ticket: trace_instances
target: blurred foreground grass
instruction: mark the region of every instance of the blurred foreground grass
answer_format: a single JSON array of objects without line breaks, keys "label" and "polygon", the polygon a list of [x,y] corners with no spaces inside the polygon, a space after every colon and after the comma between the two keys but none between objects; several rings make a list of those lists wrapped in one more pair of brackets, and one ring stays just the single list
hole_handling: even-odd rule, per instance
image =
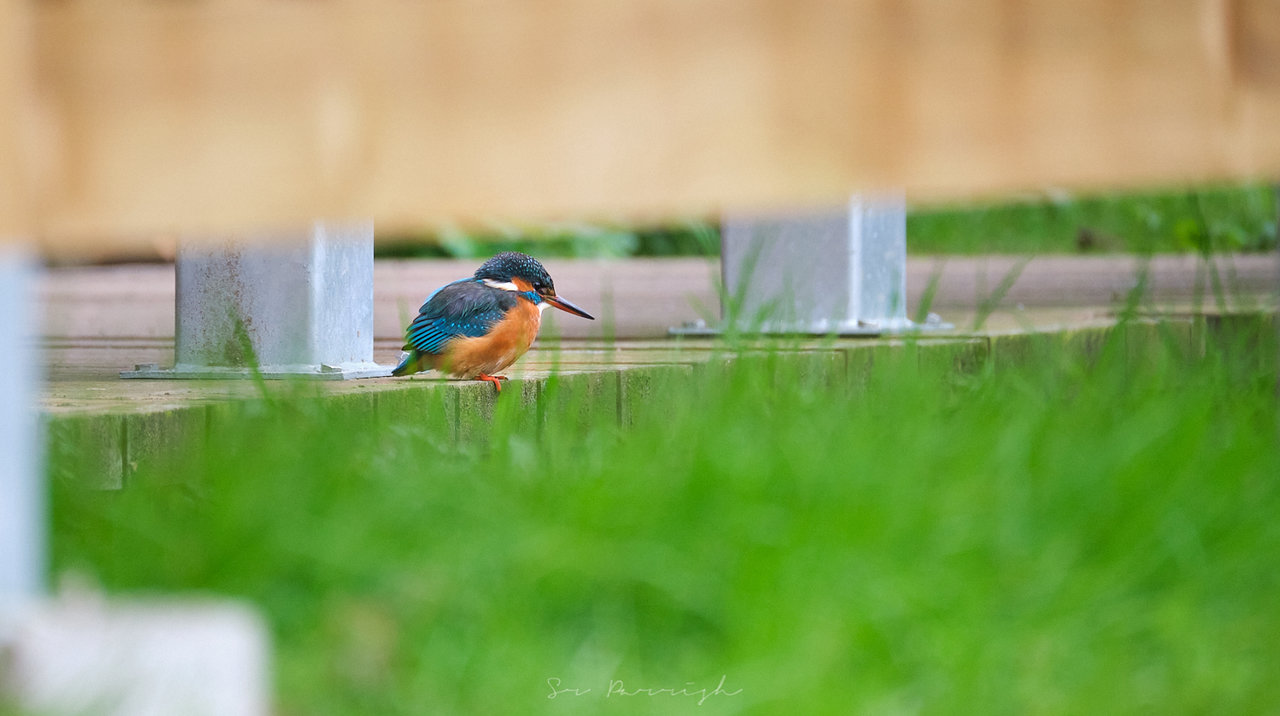
[{"label": "blurred foreground grass", "polygon": [[[1090,359],[1065,355],[1053,339],[1035,343],[1025,366],[962,373],[900,359],[879,361],[867,376],[845,379],[785,352],[760,355],[657,390],[623,431],[552,414],[538,431],[511,400],[499,400],[491,434],[459,444],[438,429],[441,406],[382,425],[330,412],[322,402],[273,395],[209,453],[191,455],[187,488],[132,488],[120,494],[93,493],[58,482],[54,496],[56,568],[89,575],[113,592],[211,592],[248,598],[265,612],[273,629],[279,714],[616,713],[1263,713],[1280,709],[1280,482],[1274,334],[1252,330],[1209,344],[1206,356],[1187,355],[1169,331],[1139,352],[1120,330]],[[613,682],[625,689],[686,689],[694,696],[607,695]]]}]

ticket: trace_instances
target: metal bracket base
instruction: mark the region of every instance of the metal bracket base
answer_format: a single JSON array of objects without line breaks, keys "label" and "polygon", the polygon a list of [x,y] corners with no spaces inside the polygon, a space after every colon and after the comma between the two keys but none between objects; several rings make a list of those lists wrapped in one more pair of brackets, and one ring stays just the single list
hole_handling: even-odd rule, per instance
[{"label": "metal bracket base", "polygon": [[385,377],[391,376],[392,367],[379,365],[375,363],[345,363],[337,365],[322,364],[318,365],[282,365],[264,366],[255,371],[248,368],[186,365],[178,365],[171,368],[162,368],[157,364],[137,364],[132,371],[122,371],[119,376],[124,379],[199,380],[254,379],[258,377],[271,380],[288,379],[327,380],[343,380]]}]

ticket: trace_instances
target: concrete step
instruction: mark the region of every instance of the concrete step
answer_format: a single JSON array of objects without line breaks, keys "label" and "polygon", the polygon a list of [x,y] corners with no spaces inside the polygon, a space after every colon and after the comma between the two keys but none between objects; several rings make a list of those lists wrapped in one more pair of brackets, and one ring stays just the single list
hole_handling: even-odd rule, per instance
[{"label": "concrete step", "polygon": [[[266,396],[317,402],[327,414],[353,416],[364,422],[387,424],[404,421],[436,426],[446,439],[463,442],[484,439],[489,425],[501,411],[537,432],[550,420],[569,421],[582,426],[626,427],[637,407],[659,390],[694,394],[700,375],[738,361],[779,361],[823,382],[863,381],[878,365],[936,366],[959,371],[975,371],[990,363],[996,369],[1035,360],[1046,350],[1059,354],[1094,356],[1118,324],[1114,318],[1097,318],[1043,330],[997,330],[966,336],[861,340],[760,340],[730,349],[718,341],[652,341],[609,345],[581,343],[535,354],[513,371],[499,396],[488,382],[441,380],[430,376],[298,384],[275,382],[262,387],[250,381],[114,381],[115,393],[104,390],[90,397],[56,394],[90,390],[101,382],[59,381],[45,413],[52,469],[63,478],[97,489],[119,489],[149,478],[182,482],[184,462],[197,450],[217,449],[219,433],[267,409]],[[1257,320],[1280,331],[1275,312],[1234,316],[1184,316],[1136,320],[1124,326],[1123,341],[1135,369],[1140,369],[1152,348],[1171,337],[1189,355],[1202,354],[1207,342]]]}]

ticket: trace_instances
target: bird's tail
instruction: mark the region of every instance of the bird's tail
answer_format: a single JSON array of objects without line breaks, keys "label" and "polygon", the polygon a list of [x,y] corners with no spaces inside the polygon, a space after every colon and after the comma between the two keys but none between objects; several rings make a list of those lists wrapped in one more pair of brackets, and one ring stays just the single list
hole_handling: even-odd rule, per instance
[{"label": "bird's tail", "polygon": [[399,365],[391,371],[391,376],[401,376],[420,371],[419,360],[419,352],[415,349],[410,349],[405,352]]}]

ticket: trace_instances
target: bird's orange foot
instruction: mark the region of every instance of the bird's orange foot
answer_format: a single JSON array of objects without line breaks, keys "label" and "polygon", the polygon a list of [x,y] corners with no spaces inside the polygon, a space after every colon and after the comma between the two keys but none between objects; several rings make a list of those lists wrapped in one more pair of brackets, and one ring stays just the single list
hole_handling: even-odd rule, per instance
[{"label": "bird's orange foot", "polygon": [[494,376],[482,374],[475,377],[478,380],[490,382],[495,386],[496,392],[501,393],[501,381],[505,381],[509,379],[505,376]]}]

